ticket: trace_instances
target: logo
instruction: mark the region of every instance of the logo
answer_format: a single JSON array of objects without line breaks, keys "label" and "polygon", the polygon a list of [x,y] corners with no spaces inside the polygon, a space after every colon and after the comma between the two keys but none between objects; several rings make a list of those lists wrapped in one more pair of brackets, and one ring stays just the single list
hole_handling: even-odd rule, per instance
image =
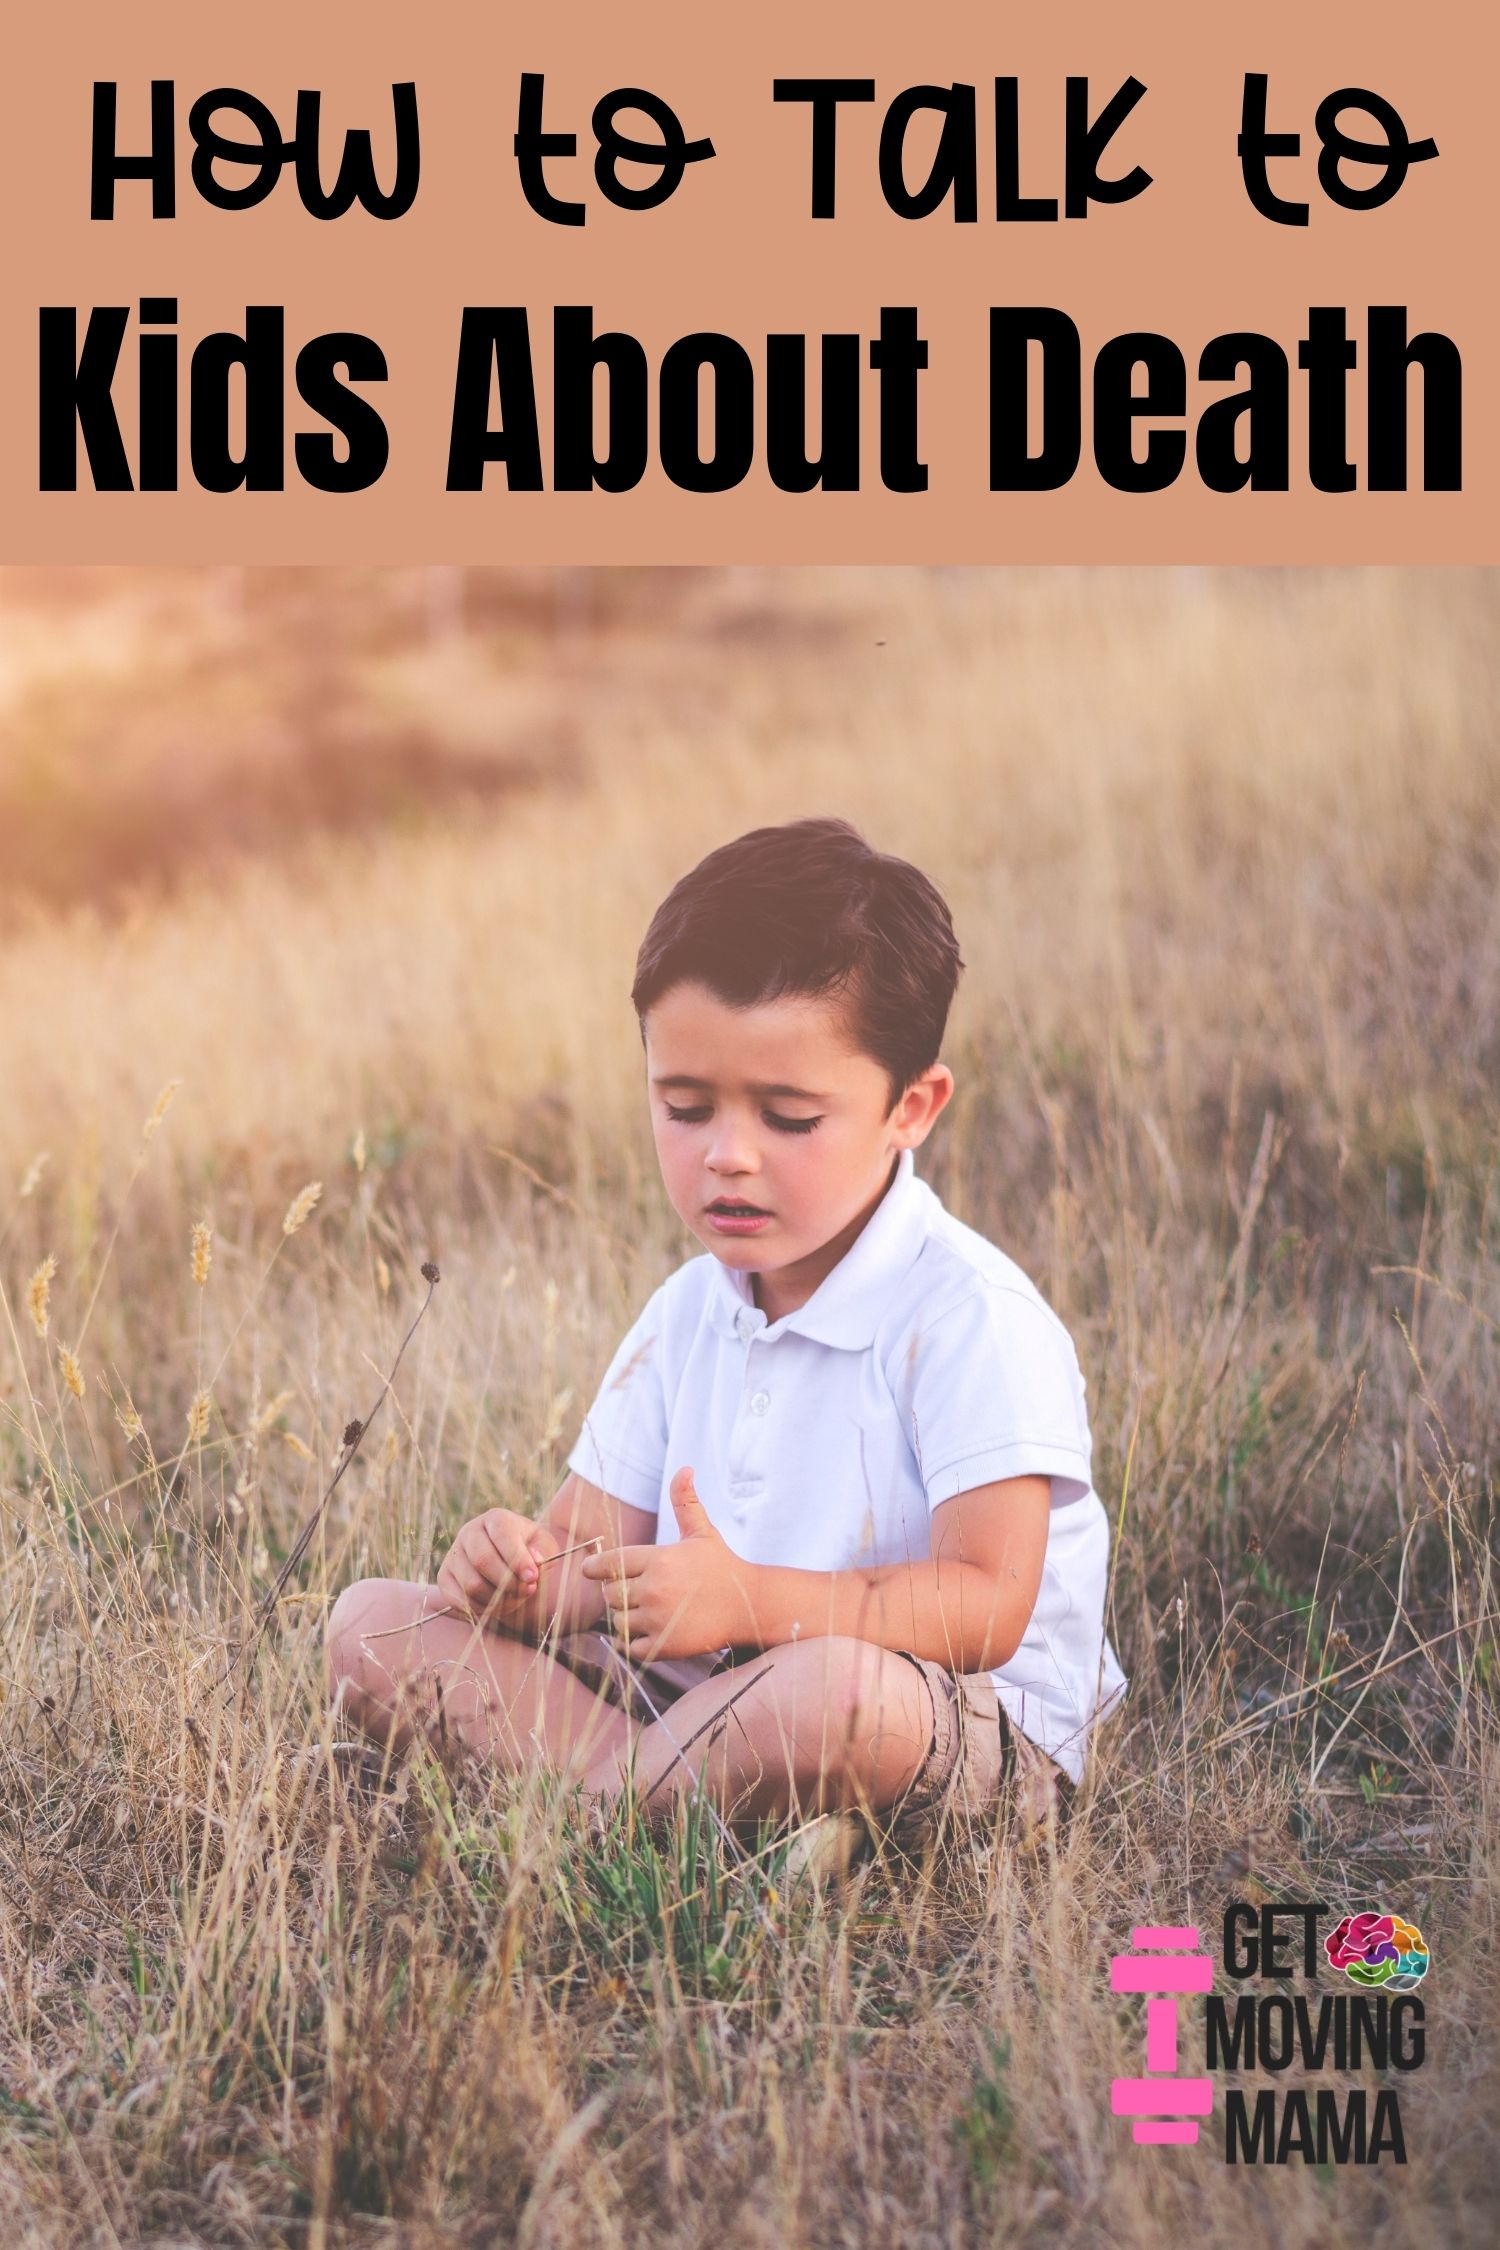
[{"label": "logo", "polygon": [[1111,2101],[1113,2115],[1133,2118],[1132,2138],[1141,2144],[1197,2143],[1199,2128],[1196,2119],[1212,2114],[1213,2084],[1207,2076],[1178,2076],[1179,1996],[1211,1991],[1214,1967],[1208,1953],[1198,1951],[1199,1932],[1195,1925],[1140,1925],[1132,1930],[1132,1952],[1113,1957],[1110,1981],[1115,1992],[1146,1994],[1146,2070],[1154,2075],[1112,2080]]},{"label": "logo", "polygon": [[1356,1984],[1399,1992],[1414,1990],[1428,1972],[1431,1956],[1420,1929],[1398,1915],[1367,1912],[1345,1917],[1323,1941],[1330,1965],[1343,1971]]},{"label": "logo", "polygon": [[[1272,2073],[1273,2083],[1258,2088],[1235,2082],[1224,2087],[1224,2162],[1285,2164],[1293,2157],[1321,2164],[1407,2162],[1396,2088],[1280,2086],[1275,2077],[1297,2063],[1304,2072],[1410,2071],[1425,2061],[1424,2003],[1414,1995],[1431,1967],[1431,1950],[1417,1925],[1395,1912],[1367,1910],[1343,1916],[1318,1945],[1318,1927],[1329,1911],[1316,1903],[1250,1904],[1236,1900],[1224,1914],[1222,1968],[1235,1987],[1257,1980],[1284,1988],[1297,1975],[1313,1990],[1213,1993],[1215,1966],[1194,1925],[1139,1925],[1132,1930],[1132,1950],[1112,1957],[1111,1989],[1144,1999],[1146,2046],[1144,2073],[1111,2081],[1111,2113],[1132,2119],[1132,2139],[1144,2145],[1193,2144],[1215,2107],[1215,2070]],[[1179,2059],[1197,2029],[1196,1995],[1202,1995],[1203,2071],[1196,2073]],[[1342,1978],[1337,1992],[1316,1991],[1321,1959]]]}]

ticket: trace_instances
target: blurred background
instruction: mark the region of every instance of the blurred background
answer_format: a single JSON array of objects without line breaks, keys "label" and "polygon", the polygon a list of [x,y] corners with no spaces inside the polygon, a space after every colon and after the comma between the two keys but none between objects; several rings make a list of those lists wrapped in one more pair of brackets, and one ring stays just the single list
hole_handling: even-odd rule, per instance
[{"label": "blurred background", "polygon": [[959,1024],[1002,1045],[1018,1016],[1055,1046],[1107,1003],[1115,1037],[1143,1041],[1226,1099],[1230,1064],[1293,1079],[1354,1146],[1370,1125],[1363,1094],[1406,1122],[1401,1159],[1441,1127],[1416,1111],[1492,1084],[1497,583],[1492,573],[1095,571],[507,571],[450,569],[0,571],[0,1066],[6,1154],[99,1130],[118,1099],[182,1075],[185,1115],[216,1140],[263,1124],[306,1145],[378,1108],[394,1127],[474,1128],[557,1081],[564,1051],[608,1076],[632,1043],[623,1001],[639,931],[666,883],[739,824],[834,808],[866,822],[876,843],[920,856],[952,896],[972,961]]}]

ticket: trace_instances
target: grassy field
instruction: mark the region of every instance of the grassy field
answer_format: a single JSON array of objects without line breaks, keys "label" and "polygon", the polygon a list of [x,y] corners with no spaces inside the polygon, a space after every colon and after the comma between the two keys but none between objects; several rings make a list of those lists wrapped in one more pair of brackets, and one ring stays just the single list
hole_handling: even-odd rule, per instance
[{"label": "grassy field", "polygon": [[[0,585],[0,2205],[9,2244],[779,2244],[1442,2245],[1493,2240],[1500,2075],[1500,1794],[1494,1498],[1500,1419],[1500,582],[1492,573],[877,573],[631,574],[588,582],[182,579]],[[341,1586],[375,1570],[430,1576],[457,1524],[485,1505],[541,1506],[620,1329],[685,1248],[654,1172],[628,991],[636,943],[661,892],[703,851],[746,825],[838,810],[942,884],[968,961],[948,1051],[960,1088],[921,1169],[1032,1273],[1073,1331],[1088,1380],[1097,1483],[1115,1527],[1110,1629],[1131,1682],[1067,1829],[1025,1849],[986,1833],[917,1868],[886,1852],[843,1897],[806,1896],[695,1841],[591,1843],[557,1795],[418,1756],[375,1798],[335,1763],[320,1688],[320,1621]],[[1220,2110],[1196,2148],[1139,2150],[1109,2113],[1109,2079],[1143,2067],[1142,2003],[1110,1995],[1107,1964],[1139,1921],[1197,1921],[1211,1950],[1230,1897],[1397,1910],[1430,1940],[1426,2064],[1398,2082],[1408,2165],[1225,2169]],[[443,1278],[383,1406],[235,1689],[222,1679],[422,1301],[428,1257]]]}]

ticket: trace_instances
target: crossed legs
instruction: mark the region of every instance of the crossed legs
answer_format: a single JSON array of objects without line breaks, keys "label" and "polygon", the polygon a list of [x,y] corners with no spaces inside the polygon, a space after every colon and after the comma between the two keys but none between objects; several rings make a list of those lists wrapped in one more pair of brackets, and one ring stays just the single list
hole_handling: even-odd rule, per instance
[{"label": "crossed legs", "polygon": [[448,1615],[439,1589],[386,1578],[359,1581],[341,1593],[329,1617],[325,1649],[330,1692],[360,1731],[400,1752],[420,1732],[453,1736],[479,1758],[513,1772],[545,1764],[576,1775],[590,1795],[612,1799],[631,1779],[652,1805],[668,1810],[674,1798],[702,1784],[727,1816],[741,1822],[855,1804],[875,1813],[892,1804],[917,1774],[933,1736],[931,1692],[918,1668],[877,1645],[841,1636],[784,1644],[694,1687],[665,1708],[660,1721],[641,1726],[537,1647]]}]

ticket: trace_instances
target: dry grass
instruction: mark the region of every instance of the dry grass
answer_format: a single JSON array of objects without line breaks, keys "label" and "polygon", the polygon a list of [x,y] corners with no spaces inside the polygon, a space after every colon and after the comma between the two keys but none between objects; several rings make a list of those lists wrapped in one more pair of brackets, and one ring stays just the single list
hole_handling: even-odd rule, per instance
[{"label": "dry grass", "polygon": [[[665,619],[572,638],[565,678],[528,644],[528,694],[581,757],[570,786],[470,808],[462,823],[301,834],[161,899],[25,913],[0,946],[0,1756],[0,2209],[14,2242],[807,2242],[1442,2243],[1491,2237],[1500,1836],[1493,1505],[1499,1430],[1500,584],[1489,574],[739,574],[674,584]],[[774,1938],[717,1850],[591,1843],[552,1796],[414,1761],[386,1801],[354,1788],[331,1759],[318,1678],[320,1617],[340,1585],[373,1569],[425,1576],[467,1512],[542,1502],[621,1324],[682,1249],[653,1172],[626,996],[635,941],[663,887],[705,847],[755,820],[834,808],[924,864],[949,893],[969,966],[950,1050],[961,1092],[923,1167],[957,1210],[1010,1248],[1070,1321],[1088,1377],[1098,1483],[1118,1524],[1112,1629],[1132,1684],[1068,1834],[1032,1853],[984,1838],[925,1871],[881,1863],[841,1908],[773,1897]],[[1214,2134],[1193,2151],[1139,2152],[1107,2114],[1109,2077],[1140,2067],[1140,2010],[1110,1999],[1106,1963],[1139,1919],[1216,1921],[1233,1894],[1396,1907],[1433,1941],[1428,2064],[1402,2087],[1408,2168],[1226,2172]],[[444,1280],[395,1388],[319,1525],[241,1696],[216,1685],[390,1364],[435,1254]],[[488,631],[357,661],[361,693],[483,708],[513,660]]]}]

